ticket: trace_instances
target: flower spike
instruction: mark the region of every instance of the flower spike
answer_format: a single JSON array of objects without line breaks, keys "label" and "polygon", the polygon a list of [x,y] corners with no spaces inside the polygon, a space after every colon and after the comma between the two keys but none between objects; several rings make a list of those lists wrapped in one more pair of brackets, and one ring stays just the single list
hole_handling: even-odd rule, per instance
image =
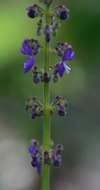
[{"label": "flower spike", "polygon": [[[33,121],[37,118],[43,118],[43,124],[44,122],[43,131],[43,142],[41,146],[37,140],[33,139],[31,144],[28,149],[28,153],[31,158],[31,165],[36,171],[38,175],[42,174],[42,190],[49,190],[49,167],[53,166],[56,167],[60,167],[62,164],[62,156],[64,148],[62,144],[55,145],[50,143],[51,139],[50,126],[50,118],[54,113],[58,116],[62,117],[66,116],[68,109],[68,104],[66,99],[62,96],[56,96],[52,101],[50,95],[50,82],[52,85],[52,81],[55,83],[62,79],[65,73],[69,74],[71,72],[71,68],[68,63],[75,58],[75,53],[71,45],[66,42],[60,42],[59,40],[55,46],[51,48],[52,44],[52,38],[57,34],[58,30],[63,22],[68,20],[69,16],[69,9],[64,5],[58,5],[55,9],[53,6],[49,7],[53,2],[53,0],[38,0],[42,3],[41,7],[36,4],[31,5],[26,9],[27,15],[32,21],[36,19],[37,26],[36,31],[38,38],[41,34],[43,36],[42,47],[39,42],[39,41],[33,38],[27,38],[23,41],[21,49],[22,54],[27,57],[24,63],[24,73],[28,73],[30,71],[32,74],[32,80],[35,85],[43,84],[43,98],[42,102],[35,96],[30,97],[26,100],[25,107],[26,111],[30,114]],[[43,64],[41,62],[40,68],[39,68],[36,57],[40,51],[41,46],[42,48],[42,54],[44,55]],[[53,56],[53,52],[58,59],[55,63],[51,63],[51,56]],[[43,7],[44,4],[44,9]]]}]

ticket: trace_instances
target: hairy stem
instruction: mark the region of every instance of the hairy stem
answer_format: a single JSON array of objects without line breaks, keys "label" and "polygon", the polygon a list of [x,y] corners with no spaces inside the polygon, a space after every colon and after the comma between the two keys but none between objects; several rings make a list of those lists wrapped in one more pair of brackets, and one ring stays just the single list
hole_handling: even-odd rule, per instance
[{"label": "hairy stem", "polygon": [[[48,108],[49,104],[49,83],[44,83],[44,111],[45,109],[44,114],[44,118],[43,133],[43,149],[47,151],[49,150],[50,142],[50,125],[49,112]],[[49,190],[49,172],[50,174],[49,170],[49,166],[48,165],[44,165],[44,162],[43,164],[42,179],[42,190]],[[49,43],[47,42],[45,42],[45,58],[44,71],[47,72],[49,71]],[[46,14],[46,24],[49,24],[49,17],[48,15],[49,7],[47,7]]]}]

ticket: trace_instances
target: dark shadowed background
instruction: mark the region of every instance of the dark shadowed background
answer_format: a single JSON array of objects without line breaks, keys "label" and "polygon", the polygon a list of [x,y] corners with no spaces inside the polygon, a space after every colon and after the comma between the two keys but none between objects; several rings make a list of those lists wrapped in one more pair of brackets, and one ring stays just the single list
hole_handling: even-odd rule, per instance
[{"label": "dark shadowed background", "polygon": [[[57,143],[63,143],[65,148],[64,152],[63,165],[61,169],[52,169],[51,174],[51,190],[100,190],[100,0],[78,0],[58,1],[54,0],[55,6],[62,2],[66,4],[70,10],[70,19],[62,27],[59,31],[59,33],[54,41],[59,40],[69,42],[73,47],[76,53],[75,60],[71,62],[72,72],[57,83],[52,85],[51,92],[51,99],[56,95],[64,95],[68,100],[69,107],[67,116],[65,118],[53,117],[52,120],[52,136],[56,144]],[[32,82],[31,72],[25,75],[23,73],[23,62],[25,61],[25,57],[20,54],[20,49],[23,39],[27,38],[36,37],[35,30],[36,32],[36,21],[34,24],[26,15],[25,11],[26,7],[35,2],[32,0],[26,0],[22,1],[18,0],[0,0],[0,190],[39,190],[39,179],[30,165],[30,158],[27,153],[27,147],[29,146],[31,138],[38,138],[41,143],[42,135],[42,119],[32,121],[24,109],[24,103],[28,96],[36,95],[42,98],[42,85],[36,87]],[[37,60],[37,64],[41,65],[41,59],[43,59],[43,53],[41,53]],[[55,63],[53,56],[51,61]]]}]

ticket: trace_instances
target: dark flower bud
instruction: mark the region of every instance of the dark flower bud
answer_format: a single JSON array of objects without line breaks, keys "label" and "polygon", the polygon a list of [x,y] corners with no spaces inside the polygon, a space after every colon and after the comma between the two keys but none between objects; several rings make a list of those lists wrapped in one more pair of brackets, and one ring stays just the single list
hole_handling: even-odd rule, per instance
[{"label": "dark flower bud", "polygon": [[34,106],[32,109],[31,113],[32,115],[32,119],[34,119],[38,116],[36,112],[36,107],[38,106]]},{"label": "dark flower bud", "polygon": [[40,10],[39,6],[35,4],[34,5],[27,8],[27,15],[31,18],[33,19],[34,18],[38,16],[39,16]]},{"label": "dark flower bud", "polygon": [[37,35],[41,35],[42,29],[42,27],[43,21],[41,17],[39,21],[37,24],[38,28],[37,26]]},{"label": "dark flower bud", "polygon": [[67,20],[65,19],[69,18],[69,9],[68,9],[63,5],[61,5],[56,8],[56,12],[57,16],[60,16],[58,17],[62,20]]},{"label": "dark flower bud", "polygon": [[39,84],[40,82],[40,76],[38,74],[33,76],[33,81],[35,84]]},{"label": "dark flower bud", "polygon": [[61,116],[65,116],[66,113],[65,108],[62,104],[62,106],[60,105],[58,109],[58,114]]},{"label": "dark flower bud", "polygon": [[67,103],[65,99],[63,98],[65,97],[60,96],[56,96],[53,103],[52,102],[52,106],[54,106],[57,111],[58,115],[63,116],[65,116],[66,115]]},{"label": "dark flower bud", "polygon": [[32,119],[36,119],[34,118],[39,117],[43,115],[43,106],[36,97],[32,97],[34,98],[29,98],[26,102],[26,109],[30,114],[31,112],[32,118]]},{"label": "dark flower bud", "polygon": [[54,159],[53,164],[55,167],[59,167],[60,165],[60,164],[58,159]]},{"label": "dark flower bud", "polygon": [[47,83],[50,81],[50,78],[47,72],[45,72],[43,76],[43,80],[46,84]]},{"label": "dark flower bud", "polygon": [[50,160],[49,153],[50,152],[46,151],[44,153],[44,163],[49,165],[50,164]]},{"label": "dark flower bud", "polygon": [[46,25],[44,30],[45,38],[46,42],[50,42],[51,38],[52,29],[51,26],[47,25]]}]

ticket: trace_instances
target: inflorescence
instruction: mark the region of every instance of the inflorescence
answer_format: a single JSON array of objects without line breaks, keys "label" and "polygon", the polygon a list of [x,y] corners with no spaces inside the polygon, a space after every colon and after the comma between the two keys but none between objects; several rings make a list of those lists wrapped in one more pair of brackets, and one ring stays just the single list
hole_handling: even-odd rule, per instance
[{"label": "inflorescence", "polygon": [[55,48],[55,54],[60,58],[59,62],[51,67],[50,66],[50,71],[49,73],[45,73],[42,71],[38,71],[37,67],[34,65],[36,65],[35,60],[35,56],[39,53],[41,46],[37,40],[31,39],[25,39],[22,45],[21,51],[23,54],[28,56],[28,59],[25,61],[24,66],[24,73],[26,73],[30,70],[32,70],[33,77],[33,81],[36,85],[37,84],[41,82],[46,82],[46,83],[50,81],[51,78],[55,83],[57,81],[59,77],[63,77],[64,73],[68,73],[72,70],[71,69],[67,64],[67,62],[73,60],[73,59],[75,55],[74,50],[73,52],[72,46],[67,43],[62,43],[58,42]]},{"label": "inflorescence", "polygon": [[[35,119],[37,117],[43,116],[45,111],[45,108],[44,108],[42,103],[39,101],[37,97],[31,97],[27,99],[25,106],[26,111],[28,111],[31,115],[32,119]],[[49,114],[52,115],[55,113],[59,115],[60,116],[65,116],[67,112],[67,102],[63,96],[56,96],[49,106],[48,109]]]},{"label": "inflorescence", "polygon": [[62,157],[63,149],[63,145],[61,144],[57,144],[55,147],[54,145],[49,148],[51,149],[47,150],[43,150],[43,147],[38,144],[40,143],[36,141],[38,140],[33,139],[31,145],[28,149],[28,153],[30,154],[31,158],[31,163],[32,167],[36,168],[37,173],[40,174],[41,172],[42,167],[42,163],[44,163],[46,165],[58,167],[60,167],[62,163]]},{"label": "inflorescence", "polygon": [[[39,52],[44,50],[44,47],[40,44],[39,40],[31,38],[29,40],[28,38],[23,41],[21,49],[21,53],[28,57],[24,63],[24,73],[28,73],[30,70],[32,73],[32,77],[33,83],[37,84],[44,83],[48,83],[51,81],[56,82],[63,77],[65,73],[70,73],[71,69],[71,68],[68,64],[68,62],[74,59],[75,55],[75,53],[72,47],[69,43],[65,42],[57,42],[56,46],[52,48],[52,52],[56,55],[54,56],[58,56],[58,61],[52,65],[50,63],[49,68],[49,69],[50,70],[46,71],[42,68],[39,69],[36,62],[36,57]],[[50,44],[52,37],[56,35],[61,23],[68,20],[69,16],[69,10],[66,6],[62,5],[60,5],[54,8],[50,9],[50,11],[48,14],[49,23],[45,23],[45,17],[47,13],[44,8],[43,8],[36,4],[33,4],[26,9],[27,15],[33,21],[36,17],[37,25],[37,35],[39,36],[43,34],[45,42],[48,44]],[[32,159],[31,164],[37,171],[40,174],[43,162],[48,165],[52,165],[57,167],[61,165],[62,159],[63,145],[58,144],[58,145],[52,147],[51,146],[49,150],[43,150],[43,147],[39,145],[39,144],[36,140],[32,140],[32,144],[29,148],[28,150],[30,155]],[[38,117],[43,116],[45,112],[45,108],[43,104],[39,101],[37,97],[32,97],[27,99],[25,106],[26,111],[28,111],[31,115],[32,119],[34,119]],[[49,115],[51,115],[55,113],[59,115],[60,116],[65,116],[67,112],[67,106],[68,106],[67,102],[63,96],[56,96],[53,100],[49,101],[51,102],[48,107],[48,111]],[[39,0],[44,6],[48,7],[52,4],[53,0]]]}]

